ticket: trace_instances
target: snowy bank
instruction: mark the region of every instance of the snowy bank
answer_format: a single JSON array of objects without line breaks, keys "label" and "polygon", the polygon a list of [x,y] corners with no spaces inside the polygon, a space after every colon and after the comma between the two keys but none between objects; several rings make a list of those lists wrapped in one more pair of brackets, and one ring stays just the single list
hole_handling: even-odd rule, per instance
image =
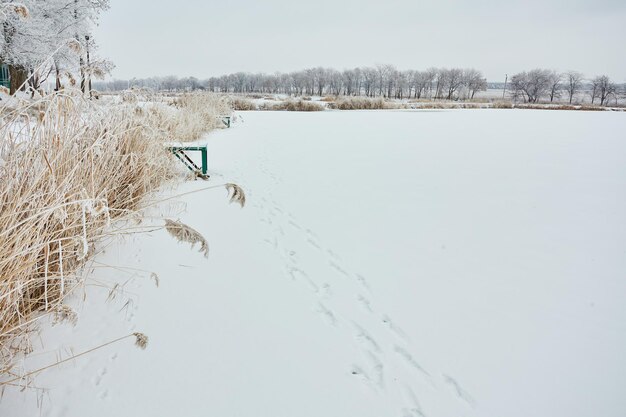
[{"label": "snowy bank", "polygon": [[[626,308],[623,304],[626,236],[624,181],[626,177],[626,146],[620,134],[626,127],[626,118],[617,112],[455,111],[320,112],[316,113],[245,112],[245,124],[209,136],[211,182],[239,182],[248,192],[249,205],[243,210],[228,204],[221,192],[197,192],[160,207],[157,213],[194,226],[211,244],[209,260],[174,240],[163,230],[117,242],[95,259],[86,298],[74,300],[81,317],[76,327],[61,325],[46,331],[25,368],[80,351],[136,330],[148,334],[151,343],[143,352],[129,342],[104,348],[38,377],[37,386],[48,390],[20,393],[8,386],[0,405],[0,415],[39,416],[36,398],[41,400],[41,415],[48,416],[340,416],[620,416],[626,404],[621,388],[626,385]],[[185,183],[176,193],[194,191],[208,184],[198,181]],[[114,299],[106,303],[115,284],[119,284]],[[150,274],[158,274],[159,287]]]}]

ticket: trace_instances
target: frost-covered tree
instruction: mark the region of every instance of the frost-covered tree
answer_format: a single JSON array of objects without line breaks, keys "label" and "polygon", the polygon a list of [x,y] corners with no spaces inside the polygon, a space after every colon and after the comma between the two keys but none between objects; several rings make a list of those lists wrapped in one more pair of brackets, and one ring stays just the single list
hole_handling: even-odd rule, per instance
[{"label": "frost-covered tree", "polygon": [[354,95],[357,90],[358,80],[359,74],[358,76],[355,68],[350,70],[344,70],[342,73],[342,81],[345,90],[345,94],[349,96]]},{"label": "frost-covered tree", "polygon": [[560,97],[561,91],[562,89],[563,75],[558,73],[555,71],[551,71],[548,77],[548,93],[551,103],[556,98]]},{"label": "frost-covered tree", "polygon": [[366,67],[363,71],[363,84],[365,91],[365,95],[369,97],[375,95],[376,81],[378,78],[377,69],[370,67]]},{"label": "frost-covered tree", "polygon": [[487,80],[480,71],[473,69],[465,69],[464,72],[464,84],[468,91],[470,99],[473,99],[476,92],[481,91],[485,91],[487,88]]},{"label": "frost-covered tree", "polygon": [[60,79],[65,74],[72,80],[72,73],[79,72],[81,76],[81,84],[86,90],[89,77],[100,75],[111,68],[111,64],[106,61],[88,58],[88,52],[93,53],[95,46],[93,38],[89,36],[92,28],[97,21],[99,14],[109,6],[108,0],[24,0],[19,5],[13,2],[4,1],[0,3],[2,10],[3,35],[0,41],[0,60],[9,65],[12,79],[12,89],[18,88],[26,78],[31,89],[36,90],[54,72],[56,79],[56,88],[60,88]]},{"label": "frost-covered tree", "polygon": [[607,104],[610,97],[616,95],[618,91],[617,85],[611,81],[609,77],[605,75],[600,76],[596,77],[592,80],[592,103],[594,103],[595,99],[599,97],[601,106]]},{"label": "frost-covered tree", "polygon": [[510,88],[515,99],[522,97],[526,101],[530,103],[536,103],[540,98],[548,93],[550,86],[550,80],[551,72],[542,68],[516,74],[511,77]]},{"label": "frost-covered tree", "polygon": [[442,81],[447,95],[446,99],[451,100],[456,91],[463,85],[464,78],[463,77],[463,70],[456,68],[448,70],[442,70]]},{"label": "frost-covered tree", "polygon": [[572,104],[573,99],[574,95],[578,93],[582,87],[583,77],[581,73],[574,71],[570,71],[565,75],[566,81],[565,80],[566,85],[565,86],[569,99],[569,103]]}]

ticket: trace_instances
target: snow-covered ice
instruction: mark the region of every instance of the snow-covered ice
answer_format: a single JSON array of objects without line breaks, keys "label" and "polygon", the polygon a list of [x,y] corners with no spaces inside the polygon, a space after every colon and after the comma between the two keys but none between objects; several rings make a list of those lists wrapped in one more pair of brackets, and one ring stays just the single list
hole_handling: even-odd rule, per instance
[{"label": "snow-covered ice", "polygon": [[[514,110],[452,110],[448,111],[243,112],[243,123],[209,136],[211,182],[195,181],[184,184],[175,192],[183,193],[223,182],[237,182],[248,192],[247,208],[228,205],[224,188],[189,194],[160,207],[160,212],[195,227],[210,241],[209,259],[172,239],[164,230],[127,238],[108,247],[95,261],[85,300],[80,293],[74,301],[80,315],[77,327],[57,325],[35,340],[35,353],[23,366],[30,370],[137,330],[150,337],[148,349],[140,352],[129,340],[102,349],[37,377],[35,385],[46,391],[7,388],[0,403],[1,417],[204,416],[340,417],[351,416],[619,417],[626,408],[626,302],[626,140],[626,118],[623,113]],[[114,283],[121,284],[115,300],[105,302]],[[149,275],[158,273],[159,288]]]}]

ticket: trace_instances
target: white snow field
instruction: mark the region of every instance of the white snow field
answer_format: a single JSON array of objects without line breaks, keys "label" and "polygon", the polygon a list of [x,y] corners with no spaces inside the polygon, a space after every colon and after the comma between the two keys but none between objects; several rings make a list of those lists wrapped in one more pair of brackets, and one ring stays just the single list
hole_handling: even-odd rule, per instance
[{"label": "white snow field", "polygon": [[[514,110],[456,110],[448,111],[259,112],[243,113],[244,122],[209,136],[211,181],[190,181],[175,191],[182,193],[225,182],[237,182],[247,190],[248,204],[244,209],[228,204],[224,188],[179,197],[186,205],[164,204],[160,211],[197,229],[211,242],[209,260],[161,230],[113,244],[96,260],[88,289],[73,299],[80,318],[77,325],[59,324],[35,339],[35,352],[23,365],[28,371],[135,331],[145,332],[151,340],[143,352],[128,339],[42,373],[25,393],[8,386],[0,403],[1,417],[175,417],[463,417],[622,417],[626,409],[626,120],[624,113]],[[120,282],[124,291],[107,303],[110,287]],[[159,275],[159,288],[149,274],[152,270]]]}]

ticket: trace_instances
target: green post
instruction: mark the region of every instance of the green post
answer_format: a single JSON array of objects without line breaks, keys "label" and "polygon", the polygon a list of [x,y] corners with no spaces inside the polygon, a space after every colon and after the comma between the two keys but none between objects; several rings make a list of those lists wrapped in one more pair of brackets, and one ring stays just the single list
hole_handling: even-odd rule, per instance
[{"label": "green post", "polygon": [[10,89],[11,85],[10,78],[10,74],[8,65],[4,64],[0,64],[0,85]]},{"label": "green post", "polygon": [[202,172],[205,176],[207,174],[208,160],[207,152],[207,148],[206,147],[202,147],[201,149],[202,161]]}]

